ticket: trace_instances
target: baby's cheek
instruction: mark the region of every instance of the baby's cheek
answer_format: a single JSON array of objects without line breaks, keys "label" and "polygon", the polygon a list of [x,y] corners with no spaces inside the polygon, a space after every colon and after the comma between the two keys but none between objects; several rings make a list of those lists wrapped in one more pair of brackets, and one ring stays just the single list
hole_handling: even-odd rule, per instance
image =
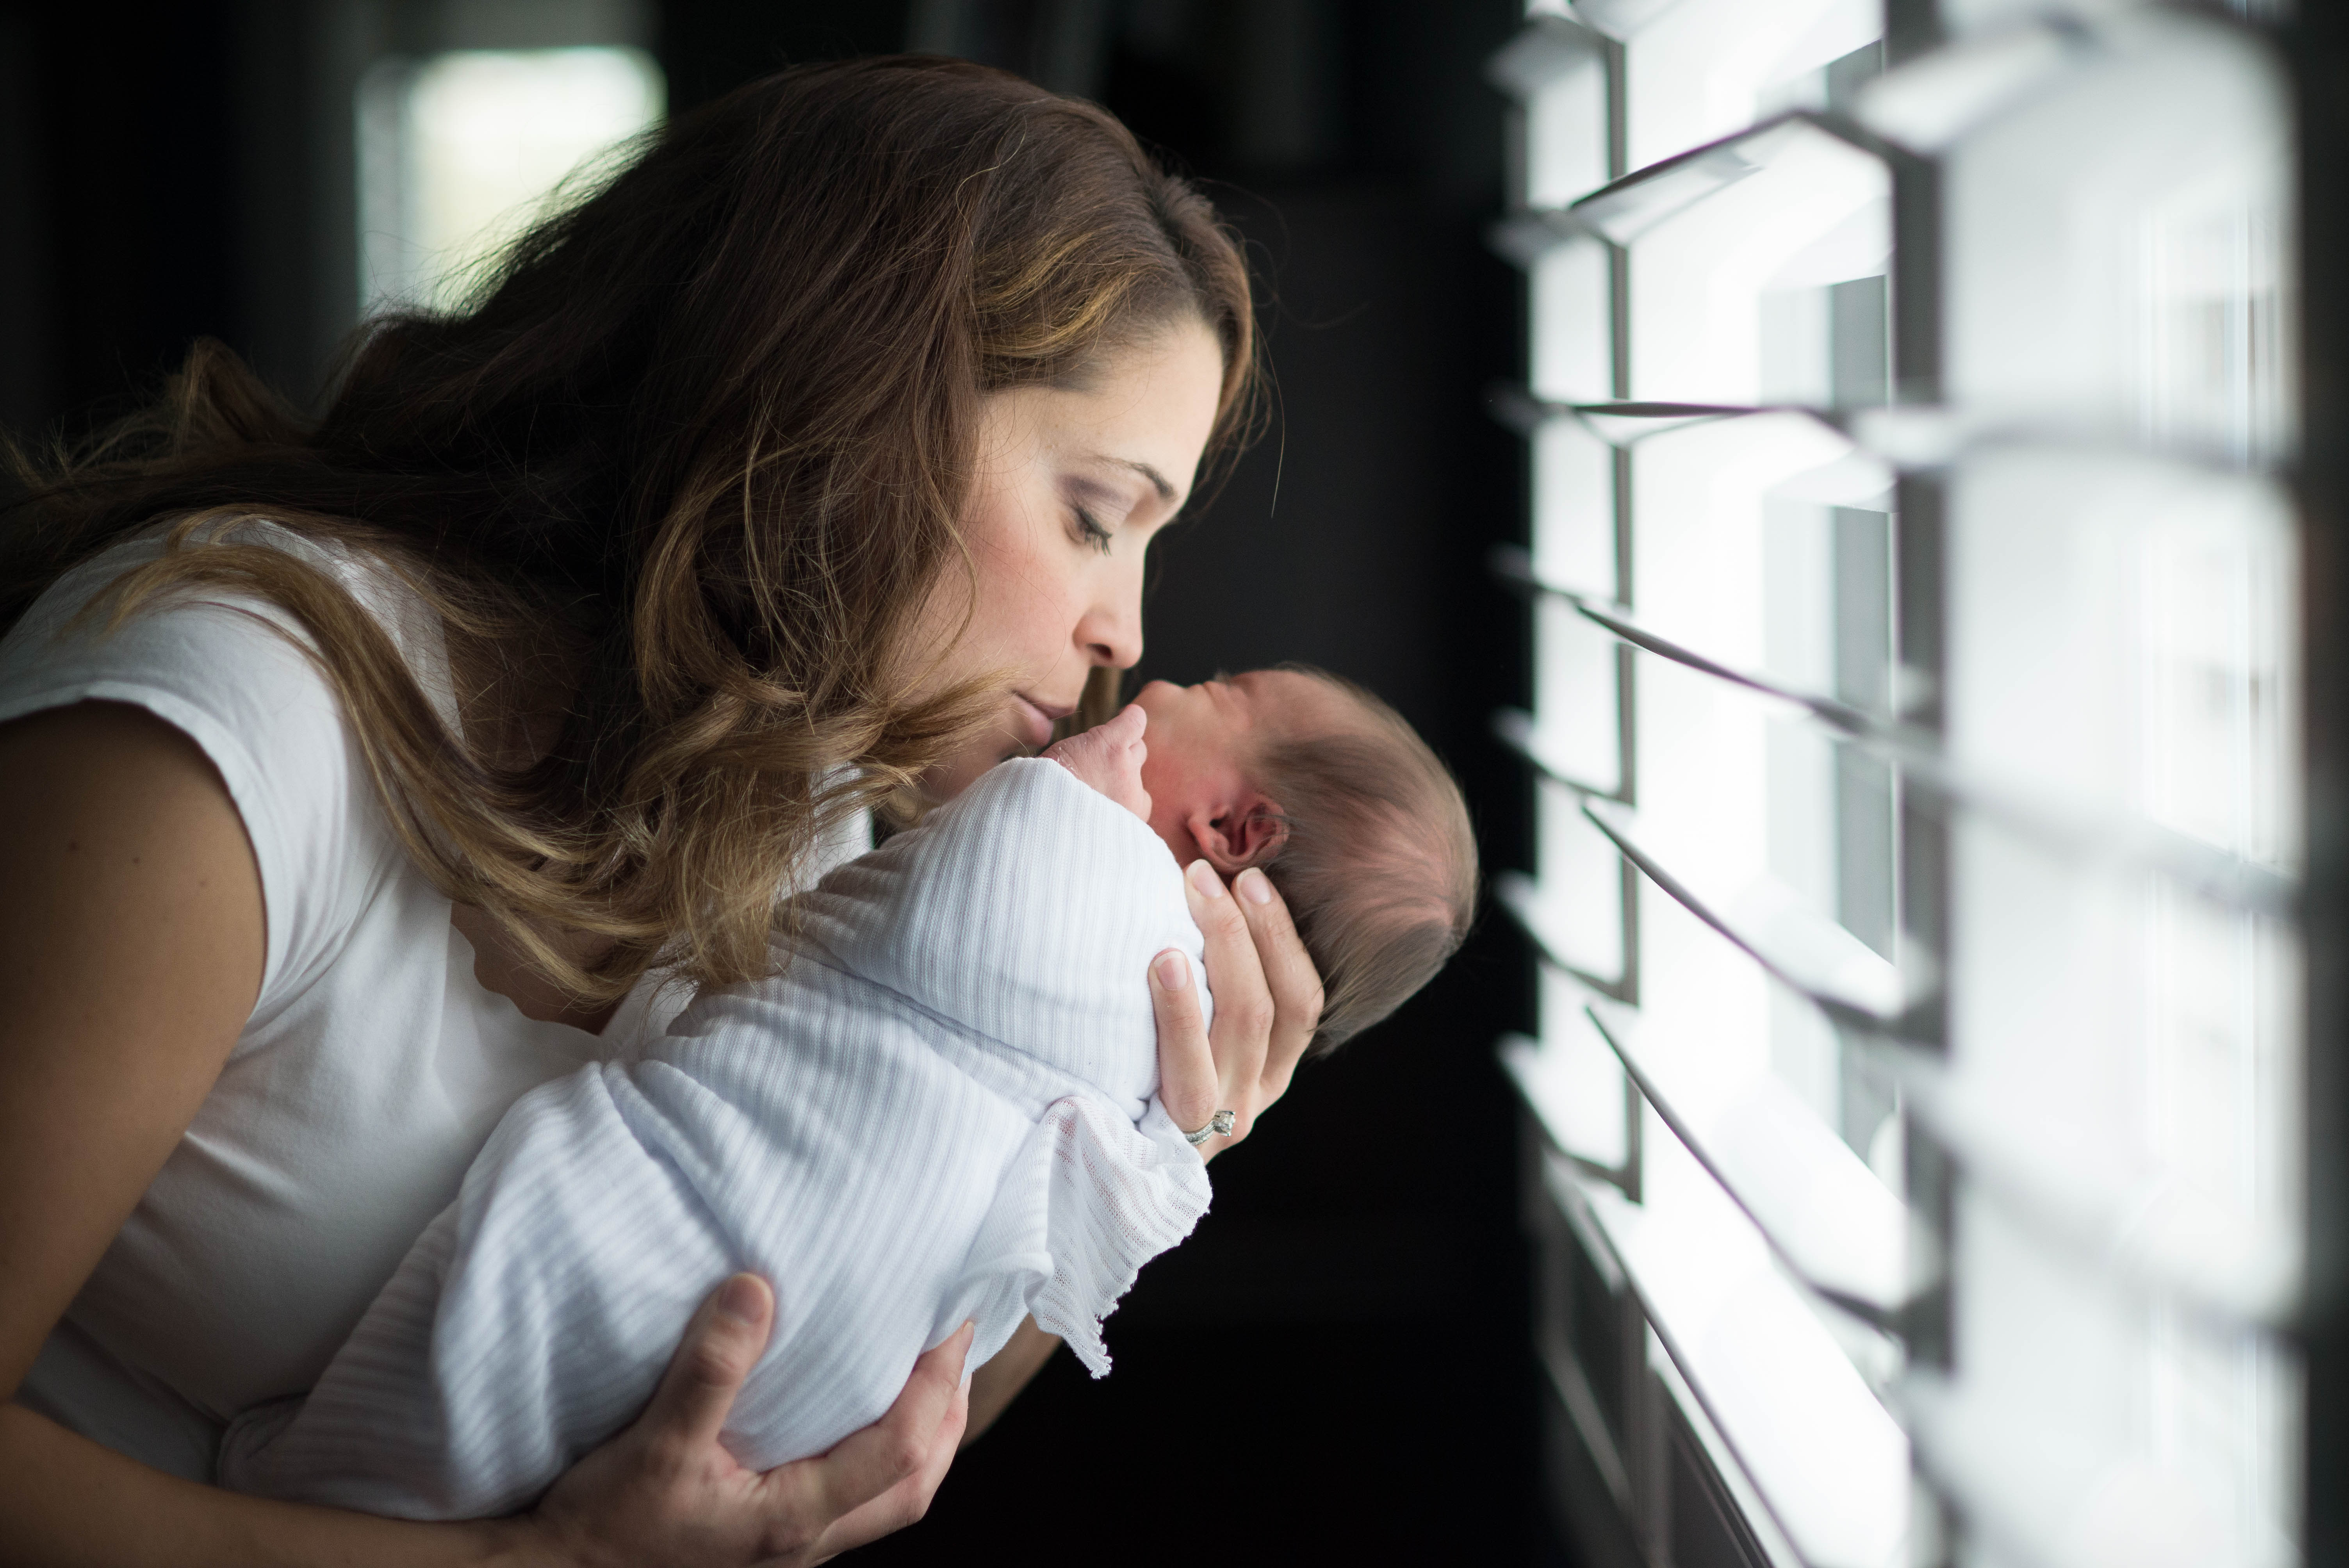
[{"label": "baby's cheek", "polygon": [[1135,774],[1139,783],[1154,795],[1159,777],[1164,770],[1158,766],[1155,755],[1148,752],[1146,742],[1135,756]]}]

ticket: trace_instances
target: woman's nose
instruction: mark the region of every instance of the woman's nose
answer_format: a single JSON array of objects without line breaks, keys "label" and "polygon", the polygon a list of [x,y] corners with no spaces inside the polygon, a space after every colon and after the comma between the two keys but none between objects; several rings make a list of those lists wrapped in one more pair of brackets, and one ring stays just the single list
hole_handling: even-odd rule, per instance
[{"label": "woman's nose", "polygon": [[1077,638],[1090,663],[1123,669],[1137,664],[1143,652],[1141,587],[1138,573],[1131,585],[1122,584],[1119,593],[1091,609],[1077,628]]}]

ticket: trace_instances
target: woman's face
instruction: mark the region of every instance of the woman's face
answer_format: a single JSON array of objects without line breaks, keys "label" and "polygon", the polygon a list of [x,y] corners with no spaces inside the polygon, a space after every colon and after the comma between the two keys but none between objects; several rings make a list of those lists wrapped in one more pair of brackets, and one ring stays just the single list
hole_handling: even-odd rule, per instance
[{"label": "woman's face", "polygon": [[1142,653],[1141,600],[1144,548],[1186,501],[1214,419],[1224,371],[1219,344],[1206,325],[1193,321],[1109,355],[1081,386],[1008,389],[985,399],[971,497],[960,521],[971,557],[971,574],[950,563],[920,614],[910,652],[926,665],[920,690],[930,694],[959,680],[993,675],[1009,679],[999,727],[988,739],[944,764],[925,782],[935,798],[950,797],[1003,758],[1048,744],[1054,721],[1073,711],[1094,666],[1131,667]]}]

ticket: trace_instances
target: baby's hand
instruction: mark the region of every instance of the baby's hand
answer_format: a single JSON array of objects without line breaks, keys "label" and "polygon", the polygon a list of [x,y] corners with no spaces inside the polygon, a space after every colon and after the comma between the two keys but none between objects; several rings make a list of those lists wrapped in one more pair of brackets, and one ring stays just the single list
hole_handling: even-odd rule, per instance
[{"label": "baby's hand", "polygon": [[1142,767],[1147,752],[1143,738],[1147,715],[1138,705],[1130,705],[1110,721],[1050,746],[1042,755],[1062,765],[1083,782],[1148,822],[1153,803],[1142,782]]}]

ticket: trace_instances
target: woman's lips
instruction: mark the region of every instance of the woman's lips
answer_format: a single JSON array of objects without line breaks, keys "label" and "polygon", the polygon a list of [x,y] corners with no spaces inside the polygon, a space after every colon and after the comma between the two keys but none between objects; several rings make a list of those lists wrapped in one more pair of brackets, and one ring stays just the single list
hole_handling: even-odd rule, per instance
[{"label": "woman's lips", "polygon": [[1040,749],[1050,744],[1057,719],[1072,709],[1062,708],[1057,711],[1043,707],[1023,694],[1014,693],[1016,727],[1022,739],[1033,748]]}]

